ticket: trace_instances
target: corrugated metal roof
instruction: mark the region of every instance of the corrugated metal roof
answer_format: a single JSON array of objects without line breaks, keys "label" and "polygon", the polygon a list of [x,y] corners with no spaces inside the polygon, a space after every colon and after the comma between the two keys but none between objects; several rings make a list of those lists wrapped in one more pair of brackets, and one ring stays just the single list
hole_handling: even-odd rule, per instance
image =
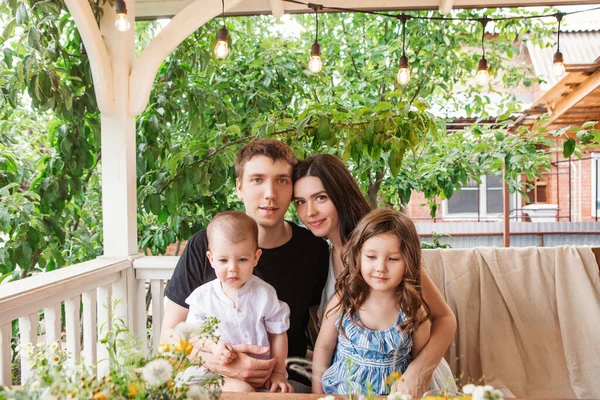
[{"label": "corrugated metal roof", "polygon": [[[563,54],[565,65],[574,64],[593,64],[600,56],[600,31],[594,31],[592,32],[561,32],[560,40],[561,44],[560,49]],[[543,78],[547,83],[543,84],[541,88],[549,89],[562,79],[562,77],[557,77],[552,73],[553,61],[553,57],[556,50],[556,46],[544,48],[537,47],[528,41],[527,47],[536,76]]]}]

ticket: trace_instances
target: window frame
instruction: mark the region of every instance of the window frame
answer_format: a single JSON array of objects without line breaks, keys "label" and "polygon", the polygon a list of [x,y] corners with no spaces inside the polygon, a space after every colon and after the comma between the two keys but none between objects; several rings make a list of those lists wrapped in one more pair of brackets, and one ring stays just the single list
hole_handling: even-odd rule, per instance
[{"label": "window frame", "polygon": [[[487,185],[487,176],[484,175],[480,176],[481,182],[477,187],[467,187],[469,191],[471,190],[475,190],[479,192],[478,200],[479,204],[479,221],[477,212],[463,213],[450,213],[448,209],[448,199],[445,199],[442,203],[442,219],[448,221],[462,221],[467,220],[477,222],[489,222],[502,221],[504,218],[503,212],[497,213],[487,213],[487,194],[488,190]],[[513,209],[515,204],[519,204],[520,196],[518,192],[509,195],[510,199],[511,210]],[[466,189],[463,187],[460,192]]]}]

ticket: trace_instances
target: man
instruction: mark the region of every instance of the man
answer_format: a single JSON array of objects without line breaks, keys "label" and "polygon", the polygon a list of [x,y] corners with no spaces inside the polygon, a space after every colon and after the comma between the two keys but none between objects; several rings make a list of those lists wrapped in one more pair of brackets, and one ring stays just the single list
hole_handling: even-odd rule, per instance
[{"label": "man", "polygon": [[[236,160],[236,186],[238,197],[244,201],[246,213],[257,222],[259,231],[259,245],[263,251],[254,273],[275,287],[279,299],[289,305],[291,312],[291,321],[288,333],[288,357],[305,357],[307,343],[305,332],[309,317],[308,310],[310,306],[319,304],[321,293],[325,284],[329,260],[328,246],[325,241],[314,236],[307,230],[283,219],[292,199],[292,170],[296,160],[293,150],[284,143],[269,139],[255,139],[240,150]],[[173,328],[187,318],[188,306],[184,301],[195,288],[216,278],[206,254],[208,250],[206,232],[202,230],[191,237],[182,254],[166,292],[168,298],[161,333],[161,343],[170,342]],[[203,352],[202,357],[208,368],[225,376],[243,380],[257,387],[262,386],[270,375],[275,363],[275,359],[261,360],[249,356],[264,354],[269,350],[263,347],[246,345],[233,346],[238,353],[238,358],[224,366],[217,362],[210,353]],[[290,380],[301,380],[302,378],[290,372]]]}]

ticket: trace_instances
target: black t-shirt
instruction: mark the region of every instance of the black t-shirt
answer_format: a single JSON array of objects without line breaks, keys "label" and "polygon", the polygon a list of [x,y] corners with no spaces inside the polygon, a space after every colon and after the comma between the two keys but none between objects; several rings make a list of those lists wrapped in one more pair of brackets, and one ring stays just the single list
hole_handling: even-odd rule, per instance
[{"label": "black t-shirt", "polygon": [[[307,346],[305,331],[309,318],[309,306],[320,304],[321,294],[326,282],[329,260],[329,250],[326,241],[316,237],[306,229],[288,221],[292,228],[292,237],[288,242],[279,247],[271,249],[264,249],[257,265],[254,270],[254,274],[271,284],[275,289],[280,300],[288,304],[291,310],[290,325],[288,332],[288,357],[305,357]],[[216,278],[215,273],[206,255],[208,247],[206,230],[194,234],[187,244],[178,262],[166,292],[168,298],[179,305],[188,308],[185,300],[197,287]]]}]

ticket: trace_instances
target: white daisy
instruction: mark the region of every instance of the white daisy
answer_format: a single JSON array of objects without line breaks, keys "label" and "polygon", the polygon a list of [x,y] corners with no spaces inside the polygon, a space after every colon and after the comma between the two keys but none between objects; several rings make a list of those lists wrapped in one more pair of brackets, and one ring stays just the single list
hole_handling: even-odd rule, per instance
[{"label": "white daisy", "polygon": [[184,340],[190,341],[195,334],[196,336],[198,329],[198,327],[192,324],[185,322],[181,322],[175,327],[174,332],[182,339],[186,339]]},{"label": "white daisy", "polygon": [[191,385],[188,390],[186,396],[187,394],[186,399],[189,400],[205,400],[210,399],[210,392],[201,386],[199,385]]},{"label": "white daisy", "polygon": [[142,370],[142,376],[145,382],[152,386],[159,386],[163,384],[168,381],[172,377],[173,369],[171,365],[167,360],[163,359],[157,359],[148,363]]}]

